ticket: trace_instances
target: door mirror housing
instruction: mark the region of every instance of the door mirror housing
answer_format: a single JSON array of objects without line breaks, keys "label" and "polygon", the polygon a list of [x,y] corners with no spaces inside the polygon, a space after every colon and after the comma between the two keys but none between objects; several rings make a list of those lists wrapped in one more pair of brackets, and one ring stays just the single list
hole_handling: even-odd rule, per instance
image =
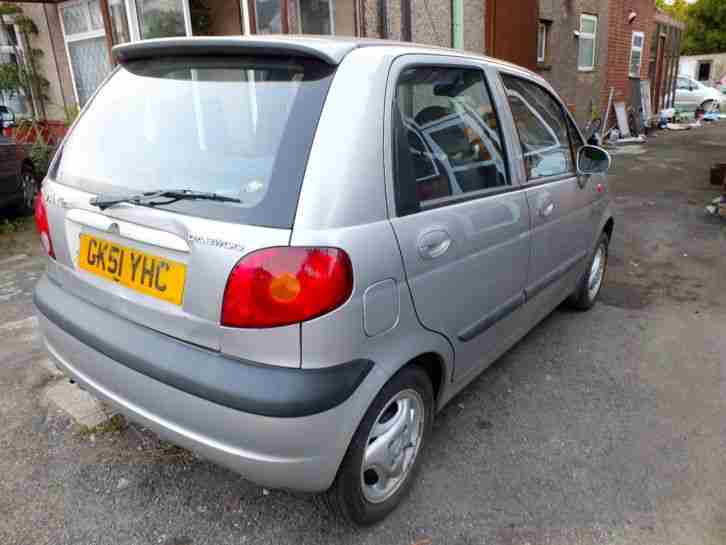
[{"label": "door mirror housing", "polygon": [[585,145],[578,151],[577,160],[577,166],[578,174],[582,175],[586,175],[606,173],[609,169],[611,164],[611,157],[609,153],[600,147],[589,145]]}]

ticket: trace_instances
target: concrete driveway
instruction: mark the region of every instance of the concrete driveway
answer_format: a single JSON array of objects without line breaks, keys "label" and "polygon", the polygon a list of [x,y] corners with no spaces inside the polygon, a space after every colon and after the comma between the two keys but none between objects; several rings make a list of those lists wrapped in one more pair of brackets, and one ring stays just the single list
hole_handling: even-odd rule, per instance
[{"label": "concrete driveway", "polygon": [[630,148],[616,156],[612,179],[617,215],[609,274],[601,303],[586,315],[558,310],[456,398],[438,418],[419,482],[404,505],[384,523],[367,530],[352,529],[335,520],[319,497],[264,490],[158,439],[138,427],[113,426],[90,433],[79,428],[47,398],[47,391],[60,381],[47,364],[32,319],[31,290],[43,267],[33,233],[0,236],[0,544],[164,544],[168,545],[237,544],[567,544],[575,543],[724,544],[726,533],[726,222],[705,215],[704,205],[717,194],[707,183],[709,165],[726,157],[726,124],[691,133],[661,134],[644,148]]}]

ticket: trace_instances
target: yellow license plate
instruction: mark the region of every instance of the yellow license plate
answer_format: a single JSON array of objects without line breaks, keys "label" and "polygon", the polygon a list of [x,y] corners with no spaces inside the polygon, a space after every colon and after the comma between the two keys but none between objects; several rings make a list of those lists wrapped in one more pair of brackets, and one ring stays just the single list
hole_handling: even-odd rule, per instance
[{"label": "yellow license plate", "polygon": [[178,305],[182,303],[186,271],[186,265],[175,261],[150,254],[83,233],[80,238],[80,248],[79,265],[81,269],[120,284],[138,292]]}]

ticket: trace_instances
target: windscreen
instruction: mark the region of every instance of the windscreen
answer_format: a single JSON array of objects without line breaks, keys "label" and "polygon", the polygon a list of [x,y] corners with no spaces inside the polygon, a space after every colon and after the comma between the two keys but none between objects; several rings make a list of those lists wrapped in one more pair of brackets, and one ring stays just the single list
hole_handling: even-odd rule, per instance
[{"label": "windscreen", "polygon": [[184,200],[158,206],[179,213],[219,220],[274,227],[292,227],[303,176],[314,133],[333,73],[333,68],[318,61],[304,59],[250,58],[239,57],[199,58],[182,57],[135,61],[121,67],[100,90],[65,142],[57,173],[57,181],[91,192],[112,195],[169,189],[185,189],[215,193],[242,201],[238,203],[195,200]]}]

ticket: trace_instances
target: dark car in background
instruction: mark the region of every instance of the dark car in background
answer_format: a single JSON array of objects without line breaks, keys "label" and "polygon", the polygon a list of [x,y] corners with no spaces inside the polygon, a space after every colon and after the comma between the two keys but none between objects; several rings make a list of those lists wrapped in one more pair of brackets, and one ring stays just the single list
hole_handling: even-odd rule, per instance
[{"label": "dark car in background", "polygon": [[18,143],[14,140],[4,136],[0,132],[0,215],[5,214],[2,210],[15,205],[22,214],[32,214],[35,196],[39,188],[39,184],[35,176],[33,165],[29,157],[26,145]]}]

